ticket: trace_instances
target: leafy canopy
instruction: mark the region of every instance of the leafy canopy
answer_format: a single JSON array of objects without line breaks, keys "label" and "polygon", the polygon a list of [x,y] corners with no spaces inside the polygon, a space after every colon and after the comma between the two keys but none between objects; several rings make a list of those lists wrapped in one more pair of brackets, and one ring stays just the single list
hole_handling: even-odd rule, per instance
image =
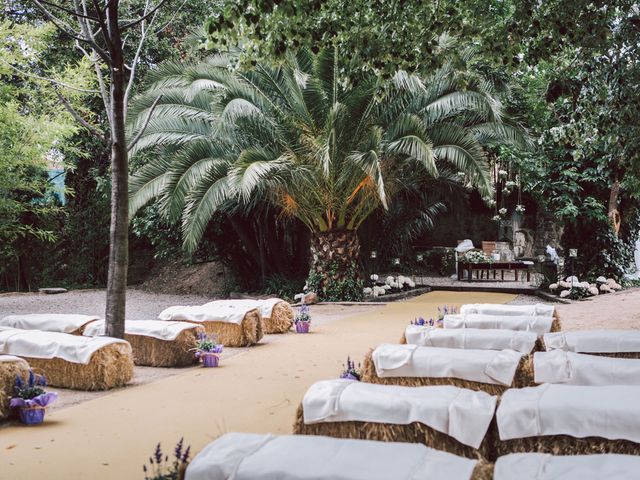
[{"label": "leafy canopy", "polygon": [[299,218],[311,231],[356,230],[377,207],[387,207],[392,198],[417,176],[434,179],[444,164],[464,173],[467,184],[476,187],[487,197],[492,193],[483,143],[524,143],[520,130],[507,122],[490,83],[479,78],[464,78],[449,64],[423,80],[399,70],[388,83],[369,73],[352,86],[340,75],[337,51],[325,49],[316,56],[303,49],[297,55],[289,54],[283,65],[275,67],[261,64],[248,71],[230,69],[226,59],[218,57],[196,65],[168,63],[159,69],[149,90],[139,97],[132,109],[131,135],[141,128],[153,103],[160,95],[160,101],[136,149],[157,149],[157,158],[138,171],[131,180],[130,209],[135,212],[154,198],[159,198],[165,215],[174,220],[181,218],[186,250],[195,249],[214,211],[241,207],[249,211],[265,201],[275,205],[283,214]]}]

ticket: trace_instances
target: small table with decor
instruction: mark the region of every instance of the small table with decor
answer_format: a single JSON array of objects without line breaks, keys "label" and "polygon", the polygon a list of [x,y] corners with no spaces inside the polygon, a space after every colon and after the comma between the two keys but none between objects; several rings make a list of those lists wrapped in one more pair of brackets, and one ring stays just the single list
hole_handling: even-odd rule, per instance
[{"label": "small table with decor", "polygon": [[473,272],[475,269],[477,278],[479,272],[493,272],[493,279],[497,279],[497,272],[500,271],[502,281],[504,281],[504,270],[514,270],[515,280],[518,281],[518,271],[526,271],[526,277],[528,282],[530,281],[531,273],[530,269],[533,265],[533,262],[529,261],[505,261],[483,262],[474,263],[462,260],[457,263],[457,270],[458,280],[462,281],[464,277],[464,271],[468,271],[468,276],[467,280],[470,282],[473,278]]}]

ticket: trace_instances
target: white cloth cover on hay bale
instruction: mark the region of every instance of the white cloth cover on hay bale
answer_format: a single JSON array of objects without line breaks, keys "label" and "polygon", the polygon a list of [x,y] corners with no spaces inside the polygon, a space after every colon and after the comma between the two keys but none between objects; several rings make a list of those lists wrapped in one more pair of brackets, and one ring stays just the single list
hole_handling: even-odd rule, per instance
[{"label": "white cloth cover on hay bale", "polygon": [[415,444],[334,438],[321,436],[293,435],[275,436],[268,434],[227,433],[205,447],[190,463],[186,471],[185,480],[390,480],[469,480],[477,461],[429,448],[421,444]]},{"label": "white cloth cover on hay bale", "polygon": [[444,316],[443,325],[445,329],[475,328],[478,329],[503,329],[534,332],[539,335],[550,332],[553,321],[553,317],[533,316],[513,316],[505,315],[501,316],[481,314],[455,314]]},{"label": "white cloth cover on hay bale", "polygon": [[[169,341],[175,340],[183,331],[200,327],[196,324],[187,322],[172,322],[156,320],[127,320],[125,323],[125,334],[153,337],[160,340]],[[84,331],[84,336],[91,337],[101,336],[105,334],[105,321],[99,321],[89,324]]]},{"label": "white cloth cover on hay bale", "polygon": [[640,457],[632,455],[612,454],[577,455],[557,456],[541,453],[515,453],[499,457],[495,463],[494,480],[585,480],[638,480],[640,469]]},{"label": "white cloth cover on hay bale", "polygon": [[590,386],[607,385],[640,385],[640,359],[611,358],[607,357],[555,350],[548,352],[535,352],[534,357],[534,378],[536,383],[547,383]]},{"label": "white cloth cover on hay bale", "polygon": [[497,397],[481,392],[449,386],[404,387],[373,384],[341,379],[318,381],[309,388],[303,399],[304,424],[328,422],[356,421],[407,425],[413,422],[418,422],[453,437],[461,443],[475,448],[479,447],[486,434],[494,413]]},{"label": "white cloth cover on hay bale", "polygon": [[406,343],[421,346],[466,349],[491,350],[501,350],[510,349],[525,354],[531,353],[538,337],[532,332],[498,329],[476,329],[472,328],[458,329],[447,329],[428,326],[412,325],[406,327],[405,333]]},{"label": "white cloth cover on hay bale", "polygon": [[11,355],[0,354],[0,362],[22,362],[26,365],[28,366],[27,361],[19,357]]},{"label": "white cloth cover on hay bale", "polygon": [[2,329],[0,331],[0,353],[42,359],[49,359],[58,358],[72,363],[83,364],[89,364],[92,356],[96,351],[110,344],[121,343],[129,345],[126,341],[109,337],[85,337],[56,332],[45,332],[36,330]]},{"label": "white cloth cover on hay bale", "polygon": [[640,331],[636,330],[590,330],[586,331],[575,331],[548,333],[544,335],[543,339],[546,350],[561,350],[582,353],[621,353],[640,352]]},{"label": "white cloth cover on hay bale", "polygon": [[538,316],[549,317],[553,316],[555,309],[554,305],[540,304],[530,305],[516,305],[494,304],[466,304],[460,307],[459,314],[478,314],[504,316]]},{"label": "white cloth cover on hay bale", "polygon": [[374,350],[372,356],[377,375],[382,378],[387,377],[413,377],[456,378],[469,381],[500,385],[511,385],[523,354],[510,350],[470,350],[450,348],[424,347],[407,344],[383,344]]},{"label": "white cloth cover on hay bale", "polygon": [[6,327],[27,330],[38,330],[52,332],[73,333],[89,323],[101,319],[97,316],[68,314],[26,314],[22,315],[12,315],[6,316],[0,320],[0,327]]},{"label": "white cloth cover on hay bale", "polygon": [[505,440],[554,435],[566,435],[578,438],[595,436],[611,440],[620,439],[640,443],[640,387],[623,385],[609,386],[581,386],[546,384],[540,386],[507,390],[502,396],[497,412],[497,422],[500,439]]},{"label": "white cloth cover on hay bale", "polygon": [[284,302],[284,300],[277,298],[271,298],[267,299],[233,299],[212,301],[201,306],[213,309],[219,308],[223,309],[231,307],[247,311],[258,309],[260,312],[262,318],[270,318],[274,307],[277,303]]},{"label": "white cloth cover on hay bale", "polygon": [[227,301],[217,301],[198,306],[172,306],[162,311],[159,315],[159,320],[164,321],[177,321],[184,320],[194,322],[215,322],[232,323],[240,325],[246,314],[252,310],[257,308],[254,301],[243,301],[243,303],[230,303]]}]

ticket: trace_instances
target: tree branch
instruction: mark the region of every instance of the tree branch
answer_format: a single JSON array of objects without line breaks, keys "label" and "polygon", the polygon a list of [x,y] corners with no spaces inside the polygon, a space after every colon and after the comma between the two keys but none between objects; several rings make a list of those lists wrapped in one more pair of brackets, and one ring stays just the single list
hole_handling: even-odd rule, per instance
[{"label": "tree branch", "polygon": [[152,114],[163,95],[159,95],[154,101],[150,108],[148,113],[142,126],[140,130],[129,144],[126,151],[130,151],[136,144],[140,139],[144,133],[151,119]]},{"label": "tree branch", "polygon": [[76,111],[65,97],[61,94],[56,86],[54,86],[54,90],[58,98],[67,111],[72,115],[74,119],[94,135],[101,139],[101,140],[105,140],[104,132],[102,132],[96,127],[92,125],[88,122]]},{"label": "tree branch", "polygon": [[154,14],[162,5],[169,0],[161,0],[153,9],[139,18],[120,27],[121,31],[123,31],[136,25],[146,20]]},{"label": "tree branch", "polygon": [[35,78],[41,80],[51,83],[53,85],[57,85],[73,90],[84,93],[100,93],[96,90],[82,89],[69,84],[64,83],[59,81],[52,78],[42,76],[32,73],[23,70],[15,66],[0,58],[0,62],[4,64],[22,75]]},{"label": "tree branch", "polygon": [[75,17],[93,21],[95,22],[99,22],[99,18],[93,17],[88,15],[86,11],[82,14],[77,11],[69,9],[60,5],[54,3],[47,0],[39,0],[44,4],[58,9],[71,15]]},{"label": "tree branch", "polygon": [[[106,52],[94,41],[90,38],[88,38],[78,35],[76,31],[69,25],[54,15],[45,7],[42,4],[39,0],[32,0],[39,10],[41,10],[44,14],[59,30],[76,40],[90,44],[99,56],[107,63],[109,63],[110,59]],[[81,23],[82,19],[78,17],[76,12],[76,17]]]}]

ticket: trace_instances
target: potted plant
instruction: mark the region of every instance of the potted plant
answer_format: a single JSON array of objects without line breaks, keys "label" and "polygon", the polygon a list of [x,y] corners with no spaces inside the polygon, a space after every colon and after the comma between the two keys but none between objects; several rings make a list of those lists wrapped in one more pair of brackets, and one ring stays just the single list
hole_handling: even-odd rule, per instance
[{"label": "potted plant", "polygon": [[309,308],[307,304],[302,304],[299,309],[297,314],[294,320],[296,331],[298,333],[308,333],[311,322],[311,318],[309,312]]},{"label": "potted plant", "polygon": [[44,419],[46,407],[52,403],[58,398],[58,394],[54,392],[47,393],[44,389],[46,386],[46,380],[44,376],[34,374],[33,370],[29,370],[29,377],[27,383],[18,375],[15,382],[14,395],[10,401],[10,407],[18,409],[20,421],[27,425],[36,425],[42,423]]},{"label": "potted plant", "polygon": [[205,334],[200,334],[197,340],[195,349],[196,353],[195,354],[197,358],[201,359],[204,367],[218,367],[221,353],[223,350],[223,345],[217,343],[217,339],[215,335],[209,336]]},{"label": "potted plant", "polygon": [[345,379],[359,381],[361,380],[361,369],[359,363],[357,368],[354,362],[348,357],[346,365],[342,365],[345,367],[344,370],[340,376],[341,379]]}]

